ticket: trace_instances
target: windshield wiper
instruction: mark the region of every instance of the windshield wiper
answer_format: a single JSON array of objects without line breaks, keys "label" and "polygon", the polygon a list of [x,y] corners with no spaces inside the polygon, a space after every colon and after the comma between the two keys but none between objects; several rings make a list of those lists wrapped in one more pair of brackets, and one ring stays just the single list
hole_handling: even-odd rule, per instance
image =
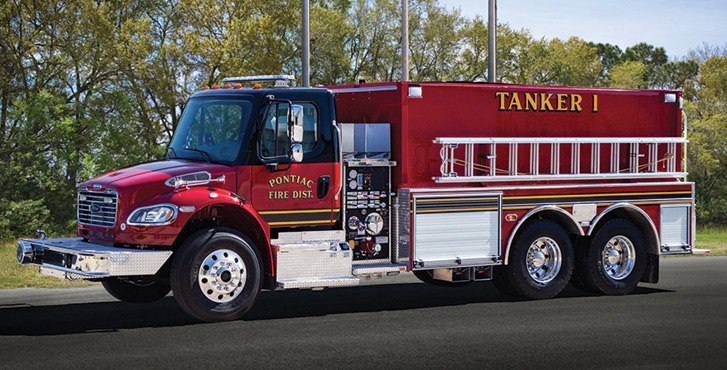
[{"label": "windshield wiper", "polygon": [[183,148],[186,150],[198,152],[202,154],[203,154],[203,156],[208,163],[213,163],[211,155],[207,152],[196,148]]}]

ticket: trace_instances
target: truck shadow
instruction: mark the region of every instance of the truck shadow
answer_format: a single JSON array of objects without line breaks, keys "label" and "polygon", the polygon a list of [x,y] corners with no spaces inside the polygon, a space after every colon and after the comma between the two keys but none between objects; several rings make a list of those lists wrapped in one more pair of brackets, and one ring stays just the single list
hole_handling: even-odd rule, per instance
[{"label": "truck shadow", "polygon": [[[298,318],[339,314],[405,310],[487,303],[499,303],[538,304],[524,299],[502,295],[490,282],[473,284],[459,288],[444,288],[419,283],[376,285],[347,288],[326,289],[317,293],[306,290],[295,290],[271,292],[263,292],[255,306],[242,320],[249,321]],[[177,305],[172,296],[168,296],[157,302],[149,304],[132,304],[121,302],[108,302],[39,306],[22,304],[6,305],[0,308],[0,336],[18,335],[33,336],[43,336],[85,333],[107,333],[127,329],[200,325],[206,325],[186,315]],[[556,299],[575,299],[596,296],[585,293],[569,285]],[[632,294],[646,294],[663,293],[672,291],[639,286]],[[611,296],[602,299],[616,299]]]}]

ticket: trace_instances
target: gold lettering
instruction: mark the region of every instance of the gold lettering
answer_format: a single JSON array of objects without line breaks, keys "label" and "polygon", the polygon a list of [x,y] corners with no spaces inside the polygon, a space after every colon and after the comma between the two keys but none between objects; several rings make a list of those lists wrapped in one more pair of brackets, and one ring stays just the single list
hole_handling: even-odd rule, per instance
[{"label": "gold lettering", "polygon": [[519,96],[517,92],[515,92],[514,94],[513,92],[512,98],[509,105],[507,110],[511,111],[514,104],[516,107],[515,111],[522,111],[522,106],[520,102]]},{"label": "gold lettering", "polygon": [[496,92],[495,95],[498,99],[499,97],[499,110],[503,111],[504,109],[505,111],[505,100],[508,96],[509,98],[509,93],[505,92]]},{"label": "gold lettering", "polygon": [[531,107],[533,111],[537,111],[537,95],[535,94],[525,93],[525,111],[529,111]]},{"label": "gold lettering", "polygon": [[[548,93],[546,98],[546,93],[541,93],[541,100],[540,111],[554,111],[554,109],[549,100],[554,95],[552,94]],[[546,107],[547,104],[547,109]]]},{"label": "gold lettering", "polygon": [[275,183],[275,180],[273,179],[271,180],[269,180],[270,187],[273,188]]},{"label": "gold lettering", "polygon": [[568,94],[557,94],[557,111],[566,111],[568,110],[567,105],[567,100]]},{"label": "gold lettering", "polygon": [[592,113],[593,112],[598,112],[598,96],[599,95],[596,94],[592,95],[593,103]]},{"label": "gold lettering", "polygon": [[582,102],[582,99],[581,95],[577,94],[572,94],[571,97],[570,111],[581,112],[582,110],[580,103]]},{"label": "gold lettering", "polygon": [[310,188],[312,187],[313,182],[312,180],[308,180],[306,184],[307,187]]},{"label": "gold lettering", "polygon": [[290,179],[288,175],[284,175],[282,176],[283,182],[284,183],[289,183],[290,181]]}]

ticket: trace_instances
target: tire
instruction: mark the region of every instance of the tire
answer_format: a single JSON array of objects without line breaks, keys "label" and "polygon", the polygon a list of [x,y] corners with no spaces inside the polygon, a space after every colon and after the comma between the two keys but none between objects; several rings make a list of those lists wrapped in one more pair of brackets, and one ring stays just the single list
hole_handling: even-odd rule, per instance
[{"label": "tire", "polygon": [[446,287],[463,287],[468,285],[472,282],[470,281],[456,282],[452,282],[440,280],[434,278],[432,270],[416,270],[418,271],[413,271],[414,275],[421,281],[428,284],[437,286]]},{"label": "tire", "polygon": [[625,295],[634,290],[643,275],[646,265],[646,255],[643,236],[639,229],[631,222],[621,219],[616,219],[607,222],[595,235],[587,249],[578,255],[577,268],[577,273],[587,289],[600,294],[613,295]]},{"label": "tire", "polygon": [[134,283],[113,278],[102,281],[102,285],[108,293],[120,301],[132,303],[150,303],[159,300],[167,295],[172,288],[167,284],[152,280],[146,282],[142,281]]},{"label": "tire", "polygon": [[261,288],[263,276],[262,260],[254,243],[244,235],[232,229],[216,227],[199,231],[188,238],[175,253],[171,269],[171,284],[175,299],[184,312],[200,320],[210,322],[226,321],[238,319],[250,310],[258,298]]},{"label": "tire", "polygon": [[588,253],[588,250],[591,244],[592,238],[583,237],[579,237],[575,249],[575,262],[574,271],[569,282],[576,288],[586,293],[593,294],[601,294],[596,290],[595,290],[586,283],[582,271],[583,269],[579,262],[585,258],[584,255]]},{"label": "tire", "polygon": [[530,299],[548,299],[556,296],[567,286],[573,271],[574,263],[573,247],[570,239],[565,231],[555,223],[545,220],[539,220],[529,225],[515,240],[509,259],[509,264],[502,267],[503,283],[517,295]]},{"label": "tire", "polygon": [[508,284],[504,274],[504,265],[500,266],[494,266],[492,283],[499,292],[507,296],[520,296]]}]

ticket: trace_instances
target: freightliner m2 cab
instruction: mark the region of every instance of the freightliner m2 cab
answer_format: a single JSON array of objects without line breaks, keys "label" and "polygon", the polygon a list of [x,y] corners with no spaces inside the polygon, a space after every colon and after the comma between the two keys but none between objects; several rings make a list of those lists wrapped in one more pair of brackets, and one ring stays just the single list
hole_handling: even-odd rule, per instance
[{"label": "freightliner m2 cab", "polygon": [[[287,88],[288,75],[226,79],[225,85],[202,90],[189,99],[164,160],[112,171],[79,185],[77,239],[19,239],[18,262],[38,265],[41,273],[62,278],[100,281],[112,296],[128,302],[153,302],[171,292],[185,312],[205,322],[238,319],[253,306],[261,290],[354,286],[361,280],[412,272],[425,283],[453,287],[489,279],[504,293],[540,300],[558,295],[569,281],[589,292],[612,295],[628,294],[640,282],[657,283],[660,254],[694,254],[694,185],[686,181],[685,156],[686,142],[680,92],[664,90],[631,90],[466,83],[382,83],[310,88]],[[276,82],[274,87],[241,87],[244,82]]]}]

